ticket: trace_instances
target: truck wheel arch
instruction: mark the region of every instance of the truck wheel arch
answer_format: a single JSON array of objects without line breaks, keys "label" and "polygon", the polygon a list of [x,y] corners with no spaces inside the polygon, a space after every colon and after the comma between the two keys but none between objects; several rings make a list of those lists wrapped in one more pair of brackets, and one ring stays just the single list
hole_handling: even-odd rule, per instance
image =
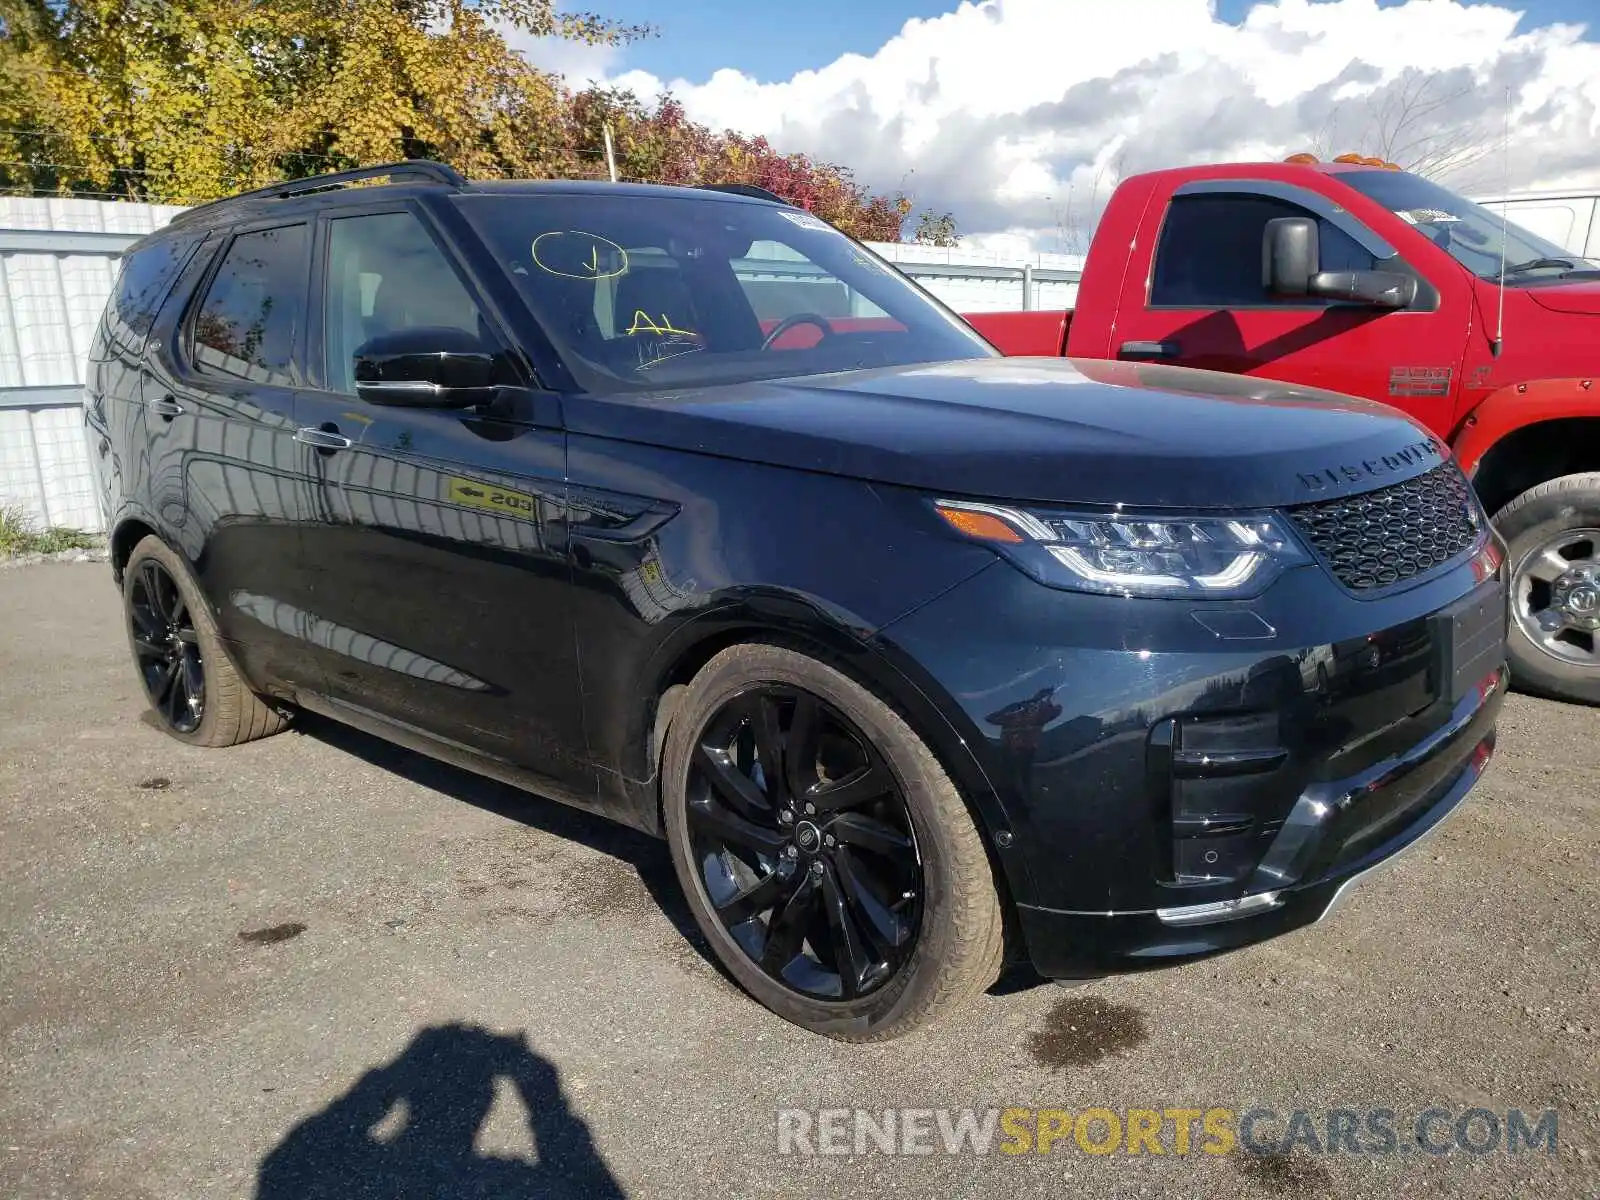
[{"label": "truck wheel arch", "polygon": [[1454,454],[1491,515],[1531,487],[1561,476],[1600,469],[1600,391],[1590,379],[1569,378],[1532,381],[1506,386],[1490,394],[1472,411],[1458,431],[1453,444]]}]

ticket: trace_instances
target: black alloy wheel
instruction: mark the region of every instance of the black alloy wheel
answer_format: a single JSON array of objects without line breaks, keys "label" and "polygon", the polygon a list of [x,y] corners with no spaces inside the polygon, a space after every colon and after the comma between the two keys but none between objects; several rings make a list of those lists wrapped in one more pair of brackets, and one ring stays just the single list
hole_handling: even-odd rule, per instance
[{"label": "black alloy wheel", "polygon": [[710,715],[693,742],[685,800],[688,841],[707,899],[724,929],[758,968],[781,985],[812,999],[852,1001],[881,989],[907,960],[916,942],[923,910],[924,868],[904,795],[882,754],[836,707],[802,688],[765,683],[739,693]]},{"label": "black alloy wheel", "polygon": [[129,585],[129,616],[132,642],[140,675],[153,708],[170,729],[182,735],[196,732],[204,718],[205,674],[196,627],[183,594],[169,572],[153,557],[139,561]]}]

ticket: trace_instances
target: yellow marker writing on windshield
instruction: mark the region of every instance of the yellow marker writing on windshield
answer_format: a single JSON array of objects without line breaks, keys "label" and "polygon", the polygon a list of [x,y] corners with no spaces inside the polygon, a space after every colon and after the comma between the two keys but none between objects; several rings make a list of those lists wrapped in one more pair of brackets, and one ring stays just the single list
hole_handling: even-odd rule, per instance
[{"label": "yellow marker writing on windshield", "polygon": [[[594,280],[620,276],[628,271],[629,262],[626,250],[612,240],[584,231],[547,231],[533,240],[531,251],[535,265],[549,274],[575,279]],[[599,256],[600,249],[607,249],[607,259],[602,261]],[[585,248],[590,252],[586,257],[581,253]]]},{"label": "yellow marker writing on windshield", "polygon": [[626,331],[626,336],[637,336],[643,332],[658,336],[676,335],[692,337],[697,335],[695,331],[676,328],[665,313],[661,314],[660,322],[658,323],[642,310],[635,310],[632,323]]}]

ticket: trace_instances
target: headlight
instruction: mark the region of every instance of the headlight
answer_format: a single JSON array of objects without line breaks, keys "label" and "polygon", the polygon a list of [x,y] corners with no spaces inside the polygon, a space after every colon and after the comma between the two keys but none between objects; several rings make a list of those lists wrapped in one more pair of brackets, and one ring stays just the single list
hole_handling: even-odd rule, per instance
[{"label": "headlight", "polygon": [[935,509],[949,526],[965,536],[985,542],[1045,584],[1107,594],[1207,598],[1243,598],[1259,594],[1285,568],[1311,561],[1279,517],[1271,514],[1190,515],[1149,517],[1130,514],[1031,510],[956,500],[937,500]]}]

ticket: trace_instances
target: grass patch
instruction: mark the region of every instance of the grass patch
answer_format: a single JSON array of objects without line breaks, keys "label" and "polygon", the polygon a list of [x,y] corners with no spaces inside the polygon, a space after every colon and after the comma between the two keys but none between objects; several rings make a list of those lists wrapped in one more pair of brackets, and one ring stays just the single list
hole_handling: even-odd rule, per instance
[{"label": "grass patch", "polygon": [[0,507],[0,558],[32,553],[50,554],[73,549],[93,549],[100,547],[101,539],[95,535],[80,530],[54,526],[39,531],[24,511],[17,507]]}]

